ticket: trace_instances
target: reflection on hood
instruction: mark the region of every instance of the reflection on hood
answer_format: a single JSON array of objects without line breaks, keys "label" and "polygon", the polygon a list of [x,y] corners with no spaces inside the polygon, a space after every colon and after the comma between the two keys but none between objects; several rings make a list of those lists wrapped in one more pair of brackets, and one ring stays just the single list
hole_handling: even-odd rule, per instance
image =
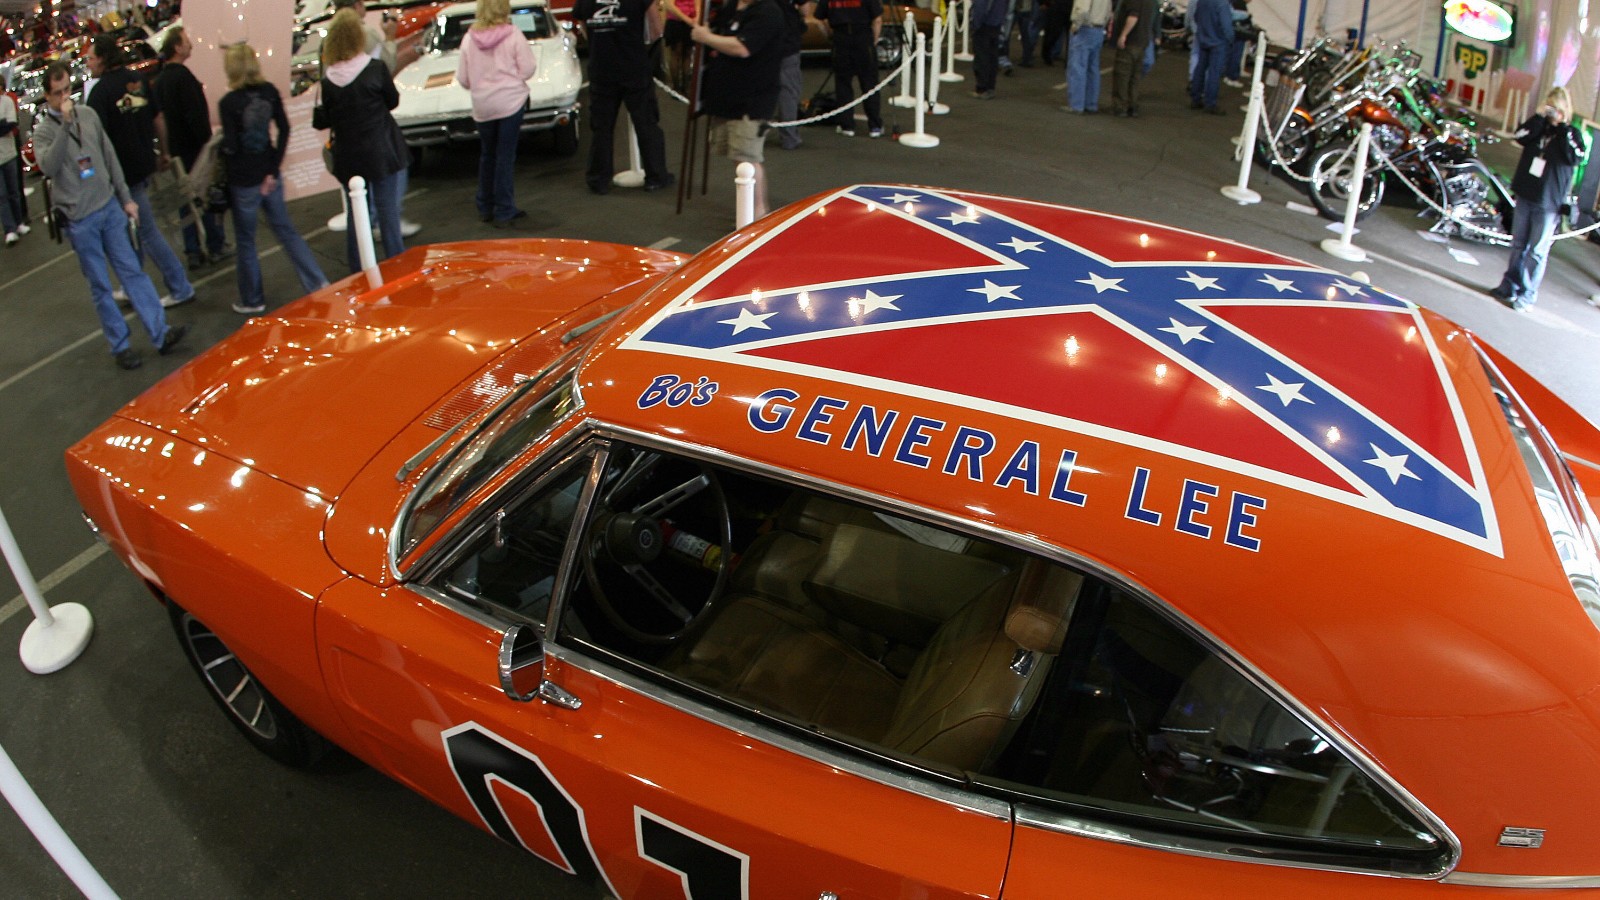
[{"label": "reflection on hood", "polygon": [[513,34],[520,34],[520,30],[508,22],[502,24],[483,29],[474,28],[469,31],[469,38],[480,51],[489,52]]}]

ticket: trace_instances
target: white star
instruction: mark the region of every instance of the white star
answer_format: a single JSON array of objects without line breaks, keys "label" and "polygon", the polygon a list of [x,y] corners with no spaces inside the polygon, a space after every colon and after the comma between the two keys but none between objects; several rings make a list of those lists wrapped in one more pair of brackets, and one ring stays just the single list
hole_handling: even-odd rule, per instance
[{"label": "white star", "polygon": [[1339,281],[1333,283],[1332,288],[1338,289],[1343,291],[1349,296],[1351,296],[1363,293],[1363,288],[1360,286]]},{"label": "white star", "polygon": [[748,329],[755,328],[770,330],[769,326],[764,321],[777,313],[754,314],[747,308],[740,310],[738,317],[726,320],[719,320],[719,324],[728,324],[733,326],[733,334],[736,335]]},{"label": "white star", "polygon": [[1004,299],[1021,300],[1014,292],[1021,285],[1013,285],[1007,286],[997,285],[985,278],[983,288],[968,289],[968,292],[984,294],[988,302],[992,302],[998,299]]},{"label": "white star", "polygon": [[1203,333],[1207,325],[1184,325],[1175,318],[1169,318],[1173,326],[1158,330],[1176,335],[1184,345],[1194,340],[1198,340],[1210,343],[1214,341],[1205,335]]},{"label": "white star", "polygon": [[1258,281],[1272,287],[1279,293],[1289,290],[1298,293],[1299,289],[1294,286],[1293,281],[1277,278],[1268,274]]},{"label": "white star", "polygon": [[1091,273],[1087,279],[1077,280],[1077,283],[1089,285],[1095,288],[1097,294],[1110,290],[1114,290],[1122,292],[1128,291],[1119,285],[1123,279],[1115,279],[1105,278],[1095,273]]},{"label": "white star", "polygon": [[865,297],[858,300],[852,298],[852,303],[859,303],[863,313],[868,313],[887,308],[898,310],[894,302],[904,295],[897,295],[881,296],[869,289],[866,293]]},{"label": "white star", "polygon": [[919,194],[896,193],[884,201],[891,204],[898,204],[914,202],[921,199]]},{"label": "white star", "polygon": [[1039,252],[1044,252],[1041,248],[1042,242],[1028,241],[1024,241],[1019,237],[1015,237],[1010,240],[999,245],[1007,247],[1016,253],[1020,253],[1028,251]]},{"label": "white star", "polygon": [[1269,384],[1257,386],[1257,390],[1262,390],[1276,395],[1285,407],[1297,400],[1309,403],[1314,402],[1300,394],[1305,383],[1286,383],[1281,381],[1273,375],[1268,373]]},{"label": "white star", "polygon": [[1217,283],[1218,279],[1201,276],[1186,270],[1186,277],[1180,278],[1178,280],[1190,283],[1198,290],[1212,289],[1223,290]]},{"label": "white star", "polygon": [[953,214],[939,218],[950,222],[952,226],[963,224],[969,224],[976,223],[980,218],[974,213],[953,213]]},{"label": "white star", "polygon": [[1389,455],[1375,445],[1368,443],[1376,455],[1373,459],[1365,460],[1365,462],[1382,469],[1390,476],[1391,482],[1397,484],[1401,476],[1409,477],[1418,480],[1422,480],[1407,468],[1406,463],[1409,458],[1409,454]]}]

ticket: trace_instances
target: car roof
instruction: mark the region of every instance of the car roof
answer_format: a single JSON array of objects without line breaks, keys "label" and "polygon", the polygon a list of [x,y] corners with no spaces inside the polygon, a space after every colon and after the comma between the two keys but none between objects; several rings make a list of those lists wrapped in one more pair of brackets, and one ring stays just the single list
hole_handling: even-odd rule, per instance
[{"label": "car roof", "polygon": [[1475,340],[1459,326],[1361,280],[1221,239],[1111,215],[1006,197],[893,185],[856,185],[798,202],[700,253],[612,326],[579,375],[587,416],[923,511],[936,518],[1047,551],[1152,596],[1360,740],[1388,744],[1421,784],[1467,772],[1425,772],[1436,736],[1414,716],[1514,717],[1534,708],[1564,708],[1592,718],[1600,675],[1600,636],[1571,590]]}]

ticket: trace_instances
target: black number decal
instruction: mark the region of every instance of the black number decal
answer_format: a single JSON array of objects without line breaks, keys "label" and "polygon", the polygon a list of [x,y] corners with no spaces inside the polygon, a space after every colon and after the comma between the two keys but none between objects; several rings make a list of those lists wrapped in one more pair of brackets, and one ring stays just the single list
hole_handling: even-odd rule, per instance
[{"label": "black number decal", "polygon": [[589,882],[600,874],[590,850],[582,810],[557,782],[536,757],[484,730],[475,723],[468,723],[443,732],[445,748],[454,772],[473,806],[490,830],[503,840],[520,846],[544,858],[517,834],[493,794],[491,780],[497,781],[522,794],[538,806],[552,841],[565,860],[545,860]]},{"label": "black number decal", "polygon": [[749,857],[635,807],[635,822],[640,856],[678,873],[681,877],[687,900],[747,900]]}]

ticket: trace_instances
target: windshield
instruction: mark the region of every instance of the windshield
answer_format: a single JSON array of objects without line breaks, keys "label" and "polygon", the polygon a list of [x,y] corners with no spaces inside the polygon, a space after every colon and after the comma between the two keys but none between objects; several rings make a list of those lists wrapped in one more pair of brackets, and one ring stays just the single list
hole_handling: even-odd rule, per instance
[{"label": "windshield", "polygon": [[476,426],[476,430],[452,450],[428,474],[407,505],[399,526],[399,553],[404,553],[417,544],[482,484],[580,406],[573,389],[573,375],[583,351],[582,345],[567,352],[541,373],[514,389]]},{"label": "windshield", "polygon": [[[470,14],[438,18],[434,26],[433,49],[442,52],[458,50],[474,19]],[[552,32],[546,8],[537,6],[526,6],[511,9],[511,23],[521,30],[527,40],[549,37]]]}]

